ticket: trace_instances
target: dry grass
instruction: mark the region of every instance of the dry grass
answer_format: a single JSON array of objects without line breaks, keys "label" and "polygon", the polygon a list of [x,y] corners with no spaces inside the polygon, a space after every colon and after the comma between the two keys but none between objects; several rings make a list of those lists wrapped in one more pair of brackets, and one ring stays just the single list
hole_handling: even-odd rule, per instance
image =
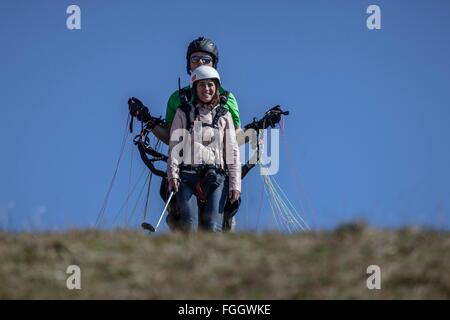
[{"label": "dry grass", "polygon": [[[341,227],[334,231],[293,235],[269,234],[230,234],[220,235],[204,234],[190,235],[174,234],[148,237],[139,232],[130,231],[100,232],[91,230],[44,234],[14,234],[0,233],[0,298],[5,299],[185,299],[434,299],[450,299],[450,237],[448,232],[409,229],[392,231],[381,231],[354,224]],[[382,290],[368,290],[366,286],[366,267],[372,264],[380,265],[382,274]],[[80,266],[82,274],[81,290],[67,290],[66,285],[66,267],[73,264]]]}]

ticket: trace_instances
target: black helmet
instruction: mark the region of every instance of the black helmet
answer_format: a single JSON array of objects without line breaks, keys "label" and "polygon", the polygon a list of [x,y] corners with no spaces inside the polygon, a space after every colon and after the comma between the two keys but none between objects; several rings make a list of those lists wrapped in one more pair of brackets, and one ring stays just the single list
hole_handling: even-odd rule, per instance
[{"label": "black helmet", "polygon": [[214,42],[204,37],[199,37],[191,42],[188,47],[186,56],[187,62],[187,70],[188,74],[191,74],[190,69],[190,58],[191,54],[198,51],[205,52],[211,54],[211,55],[213,59],[213,67],[216,68],[219,60],[219,54],[218,49]]}]

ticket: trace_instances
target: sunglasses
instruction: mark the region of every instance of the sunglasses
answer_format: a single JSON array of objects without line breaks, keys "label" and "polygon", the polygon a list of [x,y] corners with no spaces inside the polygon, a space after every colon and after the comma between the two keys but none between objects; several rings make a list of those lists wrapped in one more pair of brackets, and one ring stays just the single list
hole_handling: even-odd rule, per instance
[{"label": "sunglasses", "polygon": [[200,61],[204,64],[208,64],[212,62],[212,58],[209,56],[202,56],[194,55],[193,57],[192,55],[190,59],[191,63],[198,63]]}]

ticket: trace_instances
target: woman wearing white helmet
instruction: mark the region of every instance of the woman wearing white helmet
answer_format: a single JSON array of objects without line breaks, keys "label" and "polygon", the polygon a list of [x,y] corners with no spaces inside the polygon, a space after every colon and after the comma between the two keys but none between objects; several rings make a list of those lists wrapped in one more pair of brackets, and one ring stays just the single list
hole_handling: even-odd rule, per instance
[{"label": "woman wearing white helmet", "polygon": [[203,229],[218,232],[222,231],[224,207],[228,196],[232,203],[239,199],[241,187],[241,167],[235,129],[231,115],[223,105],[226,103],[226,97],[219,95],[220,77],[216,69],[209,66],[200,66],[191,73],[191,80],[194,96],[193,105],[186,104],[177,109],[170,131],[168,170],[169,191],[176,191],[177,203],[180,209],[180,216],[181,228],[186,231],[195,231],[199,227]]}]

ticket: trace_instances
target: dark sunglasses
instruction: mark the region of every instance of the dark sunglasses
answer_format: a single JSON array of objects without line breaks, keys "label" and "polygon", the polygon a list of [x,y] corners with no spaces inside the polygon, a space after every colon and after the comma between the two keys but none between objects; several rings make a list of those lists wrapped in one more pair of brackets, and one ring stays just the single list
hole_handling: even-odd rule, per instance
[{"label": "dark sunglasses", "polygon": [[191,63],[198,63],[200,61],[204,64],[208,64],[212,62],[212,58],[209,56],[204,56],[193,55],[190,59]]}]

